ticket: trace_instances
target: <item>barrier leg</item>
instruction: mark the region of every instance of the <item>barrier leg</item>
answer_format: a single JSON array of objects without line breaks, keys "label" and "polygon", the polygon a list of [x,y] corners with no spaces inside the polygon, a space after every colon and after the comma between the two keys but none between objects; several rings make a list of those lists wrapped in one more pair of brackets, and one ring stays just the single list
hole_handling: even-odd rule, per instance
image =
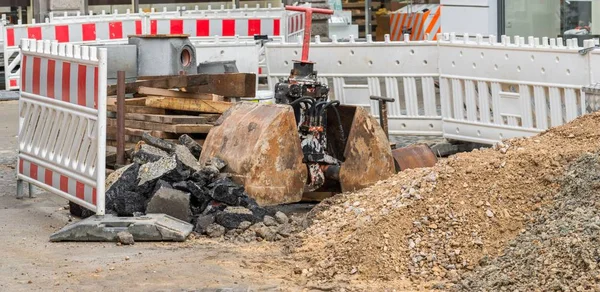
[{"label": "barrier leg", "polygon": [[30,183],[28,183],[29,193],[29,198],[33,198],[34,196],[34,185]]},{"label": "barrier leg", "polygon": [[19,179],[17,181],[17,199],[22,199],[23,197],[23,181]]}]

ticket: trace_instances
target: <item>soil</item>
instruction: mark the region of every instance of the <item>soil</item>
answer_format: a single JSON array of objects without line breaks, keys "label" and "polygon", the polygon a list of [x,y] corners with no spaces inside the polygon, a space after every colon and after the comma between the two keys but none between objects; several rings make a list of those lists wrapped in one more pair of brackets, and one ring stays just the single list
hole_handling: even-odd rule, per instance
[{"label": "soil", "polygon": [[600,186],[600,158],[598,154],[587,154],[572,164],[567,173],[561,180],[561,191],[555,196],[553,204],[537,213],[533,222],[529,224],[525,231],[508,244],[501,256],[495,259],[481,259],[479,268],[472,273],[467,274],[465,279],[461,282],[457,290],[468,291],[600,291],[600,269],[598,265],[600,258],[600,194],[598,190]]},{"label": "soil", "polygon": [[120,246],[113,243],[48,243],[48,235],[76,219],[70,218],[63,199],[38,190],[34,199],[14,200],[17,108],[15,103],[0,103],[0,118],[9,122],[0,131],[0,236],[4,248],[0,248],[0,290],[13,291],[47,290],[108,291],[181,291],[229,288],[254,291],[417,291],[425,290],[508,291],[554,290],[577,291],[597,289],[598,233],[597,188],[600,172],[595,153],[600,147],[600,114],[591,114],[531,138],[511,139],[494,147],[456,155],[441,161],[433,168],[404,171],[365,190],[338,195],[317,205],[307,216],[305,230],[280,242],[235,243],[222,239],[192,238],[184,243],[136,243],[130,246]]},{"label": "soil", "polygon": [[509,242],[526,229],[526,225],[534,220],[536,211],[552,202],[559,187],[558,179],[563,175],[566,166],[584,153],[596,151],[600,145],[600,114],[590,114],[563,126],[549,130],[535,137],[509,140],[492,148],[455,155],[431,168],[405,171],[362,191],[343,194],[330,199],[315,208],[312,225],[287,246],[300,263],[305,261],[308,277],[319,283],[377,280],[382,283],[399,280],[412,280],[413,288],[446,288],[459,281],[464,273],[475,269],[482,258],[494,258],[502,253]]}]

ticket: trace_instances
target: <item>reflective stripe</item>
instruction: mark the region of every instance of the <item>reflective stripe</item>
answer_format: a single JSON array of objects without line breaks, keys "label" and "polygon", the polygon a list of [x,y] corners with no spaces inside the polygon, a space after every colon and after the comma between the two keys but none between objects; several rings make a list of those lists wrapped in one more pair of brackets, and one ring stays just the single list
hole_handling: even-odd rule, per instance
[{"label": "reflective stripe", "polygon": [[94,205],[97,204],[96,188],[93,187],[68,176],[59,173],[31,162],[21,157],[19,160],[19,173],[34,180],[53,188],[58,189],[77,198]]}]

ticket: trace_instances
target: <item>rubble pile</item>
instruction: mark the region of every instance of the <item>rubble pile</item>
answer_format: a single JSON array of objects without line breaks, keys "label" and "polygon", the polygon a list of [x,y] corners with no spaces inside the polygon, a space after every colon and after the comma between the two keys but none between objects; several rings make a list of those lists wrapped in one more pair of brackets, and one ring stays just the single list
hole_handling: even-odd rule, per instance
[{"label": "rubble pile", "polygon": [[566,175],[561,180],[561,190],[554,198],[553,204],[543,209],[534,217],[534,221],[528,225],[526,230],[508,244],[501,256],[495,259],[484,258],[479,262],[479,266],[473,273],[469,273],[460,283],[459,290],[468,291],[598,291],[600,287],[600,269],[598,261],[600,257],[600,194],[597,188],[600,181],[600,156],[596,154],[585,154],[576,162],[571,165]]},{"label": "rubble pile", "polygon": [[582,117],[570,123],[547,131],[535,137],[508,140],[493,147],[456,155],[439,162],[434,168],[407,170],[364,190],[338,195],[323,202],[310,214],[311,226],[293,238],[286,247],[298,260],[307,263],[297,268],[309,271],[300,275],[312,281],[326,283],[331,281],[362,280],[428,282],[440,289],[460,282],[466,273],[477,269],[482,258],[494,258],[506,252],[505,248],[535,217],[538,210],[551,204],[560,185],[558,180],[563,174],[566,166],[580,157],[583,153],[596,151],[600,146],[600,114],[594,113]]},{"label": "rubble pile", "polygon": [[164,213],[193,224],[196,232],[213,237],[224,236],[229,239],[243,241],[265,240],[274,241],[290,236],[296,229],[284,213],[261,207],[253,199],[248,196],[243,187],[232,181],[228,174],[222,172],[226,166],[225,162],[215,157],[206,165],[200,165],[198,160],[202,147],[187,135],[181,136],[178,144],[156,138],[144,133],[143,142],[138,143],[132,154],[132,163],[112,173],[107,179],[106,204],[107,212],[120,216],[134,216],[149,213]]}]

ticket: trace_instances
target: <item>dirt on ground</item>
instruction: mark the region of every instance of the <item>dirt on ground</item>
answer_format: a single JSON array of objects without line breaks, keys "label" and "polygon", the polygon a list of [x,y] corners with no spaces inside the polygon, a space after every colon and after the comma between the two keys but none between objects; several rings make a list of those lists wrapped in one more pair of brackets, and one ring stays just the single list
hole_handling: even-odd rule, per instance
[{"label": "dirt on ground", "polygon": [[584,291],[596,289],[600,276],[598,269],[600,224],[597,200],[600,169],[597,152],[600,148],[600,114],[591,114],[531,138],[509,140],[490,148],[459,154],[443,160],[431,168],[405,171],[362,191],[340,194],[319,204],[308,214],[304,231],[276,243],[262,242],[240,243],[194,236],[184,243],[137,243],[132,246],[118,246],[113,243],[48,243],[48,236],[71,221],[63,199],[41,192],[34,199],[14,200],[15,134],[5,135],[0,130],[0,145],[7,152],[0,156],[0,235],[3,246],[0,250],[0,290],[13,291],[47,290],[76,291],[218,291],[223,288],[236,288],[230,291],[416,291],[425,290],[500,291]]},{"label": "dirt on ground", "polygon": [[472,273],[468,273],[457,288],[463,291],[600,291],[600,269],[598,265],[600,258],[600,160],[599,154],[585,154],[581,158],[570,166],[566,174],[561,180],[561,190],[554,198],[553,203],[535,214],[534,221],[528,225],[527,229],[508,245],[501,256],[495,259],[482,259],[478,269]]},{"label": "dirt on ground", "polygon": [[438,163],[434,168],[405,171],[362,191],[343,194],[330,199],[315,208],[312,225],[287,244],[288,251],[306,265],[298,267],[298,274],[314,283],[354,283],[368,281],[380,283],[378,287],[390,287],[399,281],[413,283],[407,286],[397,286],[402,289],[447,289],[459,282],[465,273],[474,270],[483,258],[494,258],[504,253],[505,247],[535,219],[536,211],[552,202],[566,167],[584,153],[596,151],[600,145],[600,114],[590,114],[563,126],[549,130],[535,137],[509,140],[493,148],[459,154]]}]

